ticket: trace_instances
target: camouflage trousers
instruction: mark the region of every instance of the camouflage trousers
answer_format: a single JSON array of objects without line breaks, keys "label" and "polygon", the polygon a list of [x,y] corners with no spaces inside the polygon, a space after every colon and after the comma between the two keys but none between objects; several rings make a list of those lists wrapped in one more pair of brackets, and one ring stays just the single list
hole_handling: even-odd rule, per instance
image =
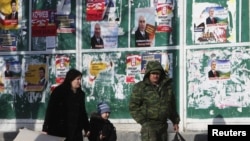
[{"label": "camouflage trousers", "polygon": [[141,132],[141,141],[167,141],[168,139],[168,133],[167,128],[168,130],[168,124],[166,123],[155,123],[147,122],[142,125]]}]

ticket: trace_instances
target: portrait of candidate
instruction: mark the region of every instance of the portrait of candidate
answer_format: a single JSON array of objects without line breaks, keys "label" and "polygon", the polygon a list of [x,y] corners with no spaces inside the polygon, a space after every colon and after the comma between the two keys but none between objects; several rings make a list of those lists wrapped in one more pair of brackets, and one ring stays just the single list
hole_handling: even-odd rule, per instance
[{"label": "portrait of candidate", "polygon": [[210,67],[211,65],[211,69],[208,73],[208,77],[210,78],[213,78],[220,77],[220,75],[219,71],[216,70],[216,61],[215,60],[211,61]]},{"label": "portrait of candidate", "polygon": [[13,73],[10,69],[10,64],[8,62],[6,65],[6,69],[4,73],[5,75],[5,77],[13,77]]},{"label": "portrait of candidate", "polygon": [[150,47],[151,43],[150,39],[149,38],[149,34],[146,30],[146,19],[145,17],[141,15],[140,17],[139,15],[138,23],[138,27],[136,31],[135,32],[135,43],[136,47]]},{"label": "portrait of candidate", "polygon": [[12,0],[11,3],[10,2],[12,12],[5,18],[9,20],[14,20],[18,19],[17,5],[17,4],[16,0]]},{"label": "portrait of candidate", "polygon": [[45,77],[46,71],[45,73],[45,68],[43,67],[39,67],[39,78],[40,78],[38,83],[39,85],[43,85],[44,89],[45,88],[48,82],[47,81]]},{"label": "portrait of candidate", "polygon": [[103,40],[101,36],[101,27],[99,23],[96,23],[94,26],[94,33],[92,37],[91,38],[91,45],[92,49],[100,49],[104,48],[104,44]]},{"label": "portrait of candidate", "polygon": [[161,15],[167,15],[167,7],[165,6],[163,6],[161,10]]},{"label": "portrait of candidate", "polygon": [[209,11],[209,17],[207,17],[206,22],[206,24],[216,24],[217,23],[217,19],[218,18],[214,17],[214,8],[210,8]]}]

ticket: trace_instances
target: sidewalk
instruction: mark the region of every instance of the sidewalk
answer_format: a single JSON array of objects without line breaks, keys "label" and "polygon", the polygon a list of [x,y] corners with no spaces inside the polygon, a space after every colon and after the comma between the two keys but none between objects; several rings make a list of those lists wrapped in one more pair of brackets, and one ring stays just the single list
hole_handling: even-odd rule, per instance
[{"label": "sidewalk", "polygon": [[[118,137],[117,141],[140,141],[140,136],[139,132],[131,131],[117,131],[117,137]],[[207,137],[206,133],[192,132],[181,132],[182,136],[184,137],[186,141],[207,141]],[[0,141],[13,141],[17,134],[17,132],[0,132]],[[169,141],[172,141],[174,137],[175,134],[173,133],[169,133]],[[88,141],[88,139],[86,138],[83,140]]]}]

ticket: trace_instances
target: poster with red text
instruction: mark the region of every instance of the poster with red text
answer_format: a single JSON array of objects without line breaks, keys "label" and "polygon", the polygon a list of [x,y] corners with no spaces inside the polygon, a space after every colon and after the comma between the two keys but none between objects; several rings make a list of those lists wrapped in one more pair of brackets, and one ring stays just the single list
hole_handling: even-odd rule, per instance
[{"label": "poster with red text", "polygon": [[4,0],[0,1],[0,29],[17,29],[18,27],[18,22],[21,16],[22,11],[21,10],[21,3],[19,3],[19,0]]},{"label": "poster with red text", "polygon": [[32,37],[39,37],[52,36],[56,36],[57,32],[56,33],[57,29],[56,24],[54,23],[52,19],[54,14],[55,14],[55,11],[51,10],[36,10],[32,11]]},{"label": "poster with red text", "polygon": [[69,68],[70,60],[69,56],[65,55],[56,55],[55,59],[56,69],[56,83],[59,84],[63,82],[65,78],[67,71],[68,73]]},{"label": "poster with red text", "polygon": [[86,13],[86,20],[89,21],[98,21],[102,20],[105,14],[107,8],[105,4],[105,1],[103,0],[87,0]]},{"label": "poster with red text", "polygon": [[129,55],[127,56],[126,65],[126,83],[135,83],[136,75],[140,75],[141,69],[141,56],[139,55]]},{"label": "poster with red text", "polygon": [[157,6],[157,10],[156,8],[157,14],[157,31],[160,32],[172,32],[172,18],[174,17],[173,10],[173,4],[171,3],[158,3]]}]

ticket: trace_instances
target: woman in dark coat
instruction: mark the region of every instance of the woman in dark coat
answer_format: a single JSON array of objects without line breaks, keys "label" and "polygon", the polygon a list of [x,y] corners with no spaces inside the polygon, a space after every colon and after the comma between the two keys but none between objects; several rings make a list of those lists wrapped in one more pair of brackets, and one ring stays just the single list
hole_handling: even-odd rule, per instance
[{"label": "woman in dark coat", "polygon": [[110,109],[109,105],[105,102],[100,102],[98,105],[97,112],[93,112],[91,115],[90,122],[90,133],[89,138],[88,136],[89,141],[116,141],[117,139],[116,130],[112,123],[109,121]]},{"label": "woman in dark coat", "polygon": [[89,126],[89,122],[88,117],[85,106],[85,94],[81,88],[81,81],[82,73],[76,69],[72,69],[67,72],[64,82],[60,85],[54,89],[50,97],[47,109],[43,127],[43,131],[50,135],[58,136],[62,137],[66,137],[66,141],[83,141],[83,135],[82,130],[84,129],[86,137],[90,134],[89,131],[90,127]]}]

